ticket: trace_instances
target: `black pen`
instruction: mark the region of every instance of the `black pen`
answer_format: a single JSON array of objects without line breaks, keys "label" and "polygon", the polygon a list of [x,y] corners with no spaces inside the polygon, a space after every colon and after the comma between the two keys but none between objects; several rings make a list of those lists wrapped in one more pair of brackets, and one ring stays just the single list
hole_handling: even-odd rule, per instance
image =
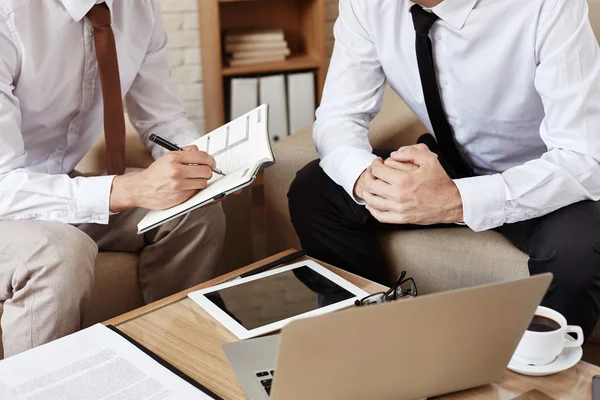
[{"label": "black pen", "polygon": [[[154,143],[170,151],[184,151],[182,148],[175,144],[162,137],[155,134],[151,134],[149,137],[149,140]],[[211,168],[212,172],[220,175],[225,176],[225,174],[219,169],[215,168],[213,169]]]}]

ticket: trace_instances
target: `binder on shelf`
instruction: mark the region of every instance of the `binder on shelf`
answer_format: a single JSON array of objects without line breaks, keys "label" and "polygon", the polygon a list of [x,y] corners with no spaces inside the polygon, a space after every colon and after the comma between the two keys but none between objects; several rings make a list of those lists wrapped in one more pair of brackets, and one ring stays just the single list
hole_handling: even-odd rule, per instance
[{"label": "binder on shelf", "polygon": [[304,73],[287,74],[288,105],[289,130],[292,134],[313,123],[315,119],[315,81],[313,72],[308,72]]},{"label": "binder on shelf", "polygon": [[288,116],[285,85],[285,76],[283,74],[279,75],[268,76],[260,78],[259,87],[259,102],[262,104],[268,104],[270,108],[269,133],[272,142],[276,142],[283,137],[288,135]]},{"label": "binder on shelf", "polygon": [[231,78],[230,120],[234,120],[239,117],[258,107],[258,78]]}]

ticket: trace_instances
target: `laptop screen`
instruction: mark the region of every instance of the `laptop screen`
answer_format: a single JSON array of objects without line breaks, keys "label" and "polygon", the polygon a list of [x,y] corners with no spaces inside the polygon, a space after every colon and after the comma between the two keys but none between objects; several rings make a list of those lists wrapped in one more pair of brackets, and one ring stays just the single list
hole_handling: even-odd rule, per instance
[{"label": "laptop screen", "polygon": [[307,266],[302,266],[292,270],[273,275],[260,279],[206,294],[206,298],[248,330],[250,330],[349,299],[354,297],[353,294]]}]

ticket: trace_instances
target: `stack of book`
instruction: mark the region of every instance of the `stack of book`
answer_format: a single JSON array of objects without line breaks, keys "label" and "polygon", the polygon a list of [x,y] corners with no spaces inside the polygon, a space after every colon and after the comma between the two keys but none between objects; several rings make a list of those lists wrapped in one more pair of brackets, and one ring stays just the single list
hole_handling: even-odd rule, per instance
[{"label": "stack of book", "polygon": [[224,49],[226,56],[226,61],[229,66],[239,66],[271,62],[277,62],[284,61],[290,54],[290,50],[286,41],[282,30],[264,30],[262,31],[234,32],[230,32],[225,35],[224,42]]}]

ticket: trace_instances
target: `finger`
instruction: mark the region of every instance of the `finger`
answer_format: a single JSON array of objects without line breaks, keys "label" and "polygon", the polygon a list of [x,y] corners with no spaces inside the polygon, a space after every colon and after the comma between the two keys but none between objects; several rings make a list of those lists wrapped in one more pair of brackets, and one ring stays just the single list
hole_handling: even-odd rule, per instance
[{"label": "finger", "polygon": [[376,178],[371,174],[369,174],[366,179],[364,187],[365,191],[380,197],[391,200],[394,200],[396,196],[394,196],[396,190],[393,186],[386,182],[382,180]]},{"label": "finger", "polygon": [[207,165],[213,169],[217,166],[214,158],[206,152],[200,151],[184,151],[182,152],[174,152],[176,157],[177,162],[183,164],[190,164]]},{"label": "finger", "polygon": [[395,212],[383,211],[374,208],[367,205],[366,207],[373,216],[377,220],[382,223],[395,224],[406,224],[404,217],[400,214]]},{"label": "finger", "polygon": [[182,148],[185,151],[199,151],[198,147],[195,145],[188,145],[190,146],[186,146]]},{"label": "finger", "polygon": [[413,171],[418,169],[419,167],[414,164],[410,163],[402,162],[397,161],[392,158],[389,158],[384,161],[385,165],[398,170],[405,171]]},{"label": "finger", "polygon": [[213,174],[211,168],[207,165],[182,165],[181,167],[183,174],[183,178],[188,179],[197,179],[199,178],[204,179],[208,179],[212,178]]},{"label": "finger", "polygon": [[205,189],[208,185],[208,179],[196,178],[198,179],[185,179],[177,183],[177,190],[185,192],[190,191],[197,191]]},{"label": "finger", "polygon": [[381,197],[365,191],[364,196],[364,200],[368,206],[376,209],[382,211],[391,211],[395,210],[398,206],[394,201]]},{"label": "finger", "polygon": [[372,167],[372,174],[374,177],[392,185],[397,185],[399,181],[403,179],[402,176],[409,173],[407,172],[392,168],[386,165],[378,159],[373,162]]},{"label": "finger", "polygon": [[427,149],[424,149],[422,146],[417,145],[400,148],[397,152],[391,153],[391,158],[396,161],[408,163],[412,163],[419,166],[425,165],[429,163],[433,160],[437,160],[437,155]]}]

